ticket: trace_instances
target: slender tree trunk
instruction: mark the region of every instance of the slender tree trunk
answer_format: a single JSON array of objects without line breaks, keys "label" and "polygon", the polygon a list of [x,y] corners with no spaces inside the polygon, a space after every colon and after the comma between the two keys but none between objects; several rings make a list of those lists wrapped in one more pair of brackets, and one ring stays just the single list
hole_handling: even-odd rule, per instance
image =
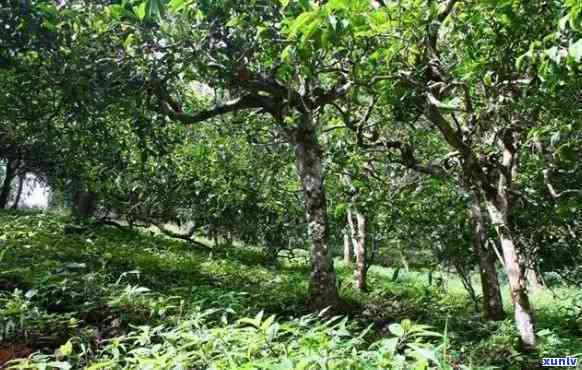
[{"label": "slender tree trunk", "polygon": [[366,245],[367,224],[365,216],[356,208],[354,212],[356,218],[357,230],[357,243],[354,245],[355,249],[355,254],[356,264],[354,273],[357,286],[360,291],[367,291],[367,274]]},{"label": "slender tree trunk", "polygon": [[345,228],[343,234],[343,242],[344,246],[343,251],[344,261],[347,265],[348,264],[352,262],[353,255],[352,251],[353,251],[351,236],[349,235],[349,231]]},{"label": "slender tree trunk", "polygon": [[503,165],[506,171],[499,171],[499,179],[496,191],[485,192],[487,200],[487,210],[499,238],[505,264],[505,269],[511,290],[516,327],[524,350],[534,350],[536,345],[533,314],[529,301],[525,276],[525,270],[522,265],[519,253],[512,235],[509,221],[510,207],[509,192],[511,185],[511,177],[514,172],[515,158],[513,154],[512,145],[506,137],[502,145],[503,151]]},{"label": "slender tree trunk", "polygon": [[6,164],[6,168],[4,180],[2,185],[0,189],[0,209],[6,209],[7,207],[10,194],[11,190],[11,185],[14,178],[16,174],[16,166],[13,160],[8,160]]},{"label": "slender tree trunk", "polygon": [[350,241],[353,249],[352,250],[352,255],[356,254],[355,253],[355,251],[358,241],[358,237],[357,226],[354,222],[354,216],[352,210],[352,206],[349,206],[347,210],[347,222],[349,231]]},{"label": "slender tree trunk", "polygon": [[231,231],[227,231],[225,232],[224,241],[226,246],[230,246],[229,247],[233,245],[233,241],[234,239]]},{"label": "slender tree trunk", "polygon": [[365,216],[359,211],[357,207],[349,207],[347,214],[349,227],[351,232],[351,236],[354,252],[356,262],[354,272],[354,276],[357,288],[361,291],[367,291],[367,277],[366,244],[366,227],[367,225]]},{"label": "slender tree trunk", "polygon": [[477,189],[471,189],[471,199],[469,207],[469,214],[471,226],[471,232],[473,248],[474,252],[478,258],[481,283],[483,295],[483,311],[486,319],[496,321],[504,319],[505,315],[503,308],[502,298],[495,264],[496,260],[495,255],[485,248],[484,222],[480,202],[480,195]]},{"label": "slender tree trunk", "polygon": [[396,281],[398,279],[401,268],[402,267],[398,266],[395,268],[394,269],[391,280],[394,281]]},{"label": "slender tree trunk", "polygon": [[465,289],[468,293],[471,300],[477,305],[478,302],[476,293],[472,284],[471,277],[471,271],[467,270],[466,266],[461,263],[455,263],[454,266],[457,272],[461,279],[461,281]]},{"label": "slender tree trunk", "polygon": [[294,145],[298,172],[301,181],[308,226],[308,234],[312,243],[311,252],[310,297],[309,304],[312,309],[322,309],[328,307],[339,308],[340,302],[337,290],[335,268],[334,270],[332,251],[328,243],[328,230],[326,208],[326,202],[323,179],[322,168],[323,153],[317,138],[311,114],[307,112],[302,117],[299,126],[291,131],[291,140]]},{"label": "slender tree trunk", "polygon": [[347,213],[348,223],[351,233],[356,263],[355,262],[354,276],[357,288],[361,291],[367,291],[367,272],[368,268],[367,263],[367,248],[366,244],[367,234],[367,221],[365,216],[360,210],[357,203],[357,189],[353,186],[350,175],[345,175],[343,180],[350,188],[352,193],[350,206]]},{"label": "slender tree trunk", "polygon": [[17,191],[13,204],[11,208],[13,209],[17,209],[20,202],[21,196],[23,191],[24,183],[26,178],[26,174],[20,174],[19,179]]},{"label": "slender tree trunk", "polygon": [[410,268],[407,260],[406,257],[402,251],[400,251],[402,265],[404,266],[406,273],[408,273],[410,272]]},{"label": "slender tree trunk", "polygon": [[516,325],[524,348],[530,350],[535,348],[536,342],[533,317],[526,286],[525,276],[522,267],[519,262],[518,254],[511,233],[506,225],[497,225],[496,230],[499,236],[501,243],[506,267],[506,271],[511,289],[512,298],[514,306],[514,312]]}]

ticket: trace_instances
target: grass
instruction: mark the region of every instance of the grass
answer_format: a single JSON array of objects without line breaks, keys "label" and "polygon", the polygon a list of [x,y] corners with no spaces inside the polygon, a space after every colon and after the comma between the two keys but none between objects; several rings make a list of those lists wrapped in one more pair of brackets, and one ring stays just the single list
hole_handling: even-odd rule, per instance
[{"label": "grass", "polygon": [[[580,292],[567,287],[532,292],[541,342],[539,352],[525,355],[517,351],[516,335],[511,318],[497,323],[484,322],[477,307],[469,300],[459,280],[450,275],[447,287],[428,285],[427,275],[417,271],[402,271],[397,280],[392,281],[393,269],[375,266],[370,269],[370,293],[362,294],[351,287],[351,266],[337,262],[341,293],[355,308],[348,318],[324,319],[305,311],[308,269],[303,259],[286,260],[274,266],[259,249],[238,247],[227,249],[217,248],[211,253],[197,251],[185,243],[149,233],[127,232],[108,227],[91,228],[80,234],[67,232],[67,219],[53,213],[0,212],[0,321],[1,327],[0,363],[20,358],[10,363],[13,368],[29,369],[56,368],[152,369],[181,368],[247,369],[264,368],[346,369],[407,368],[473,368],[534,369],[539,367],[542,358],[582,354],[582,324],[579,317]],[[506,312],[511,313],[511,303],[506,301]],[[504,298],[510,297],[504,286]],[[434,333],[447,333],[445,338]]]}]

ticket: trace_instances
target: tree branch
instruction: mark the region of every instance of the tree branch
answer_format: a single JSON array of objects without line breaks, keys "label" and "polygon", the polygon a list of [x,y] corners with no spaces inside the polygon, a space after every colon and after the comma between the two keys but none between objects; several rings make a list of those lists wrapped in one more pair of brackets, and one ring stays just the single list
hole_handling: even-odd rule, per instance
[{"label": "tree branch", "polygon": [[256,96],[252,95],[247,95],[233,100],[209,110],[202,110],[193,114],[188,114],[176,109],[176,105],[169,100],[165,99],[160,99],[161,111],[171,119],[186,124],[191,124],[198,123],[223,114],[244,110],[260,108],[266,109],[264,102]]},{"label": "tree branch", "polygon": [[543,172],[544,182],[550,194],[554,200],[557,200],[564,197],[573,196],[579,195],[582,196],[582,190],[574,189],[570,189],[559,192],[556,191],[550,180],[550,169],[544,169]]},{"label": "tree branch", "polygon": [[313,108],[317,108],[322,107],[333,102],[339,98],[347,94],[350,89],[353,85],[351,81],[344,84],[337,86],[318,96],[315,100],[313,104]]}]

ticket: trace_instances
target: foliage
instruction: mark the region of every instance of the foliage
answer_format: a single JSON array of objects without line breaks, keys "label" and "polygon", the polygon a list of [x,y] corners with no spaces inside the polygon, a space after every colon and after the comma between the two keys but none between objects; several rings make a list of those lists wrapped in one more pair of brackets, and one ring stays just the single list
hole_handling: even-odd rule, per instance
[{"label": "foliage", "polygon": [[[63,1],[11,0],[0,11],[0,109],[0,160],[3,164],[0,207],[6,207],[15,176],[30,172],[50,186],[57,206],[78,209],[84,194],[96,202],[79,225],[63,225],[63,219],[48,215],[6,213],[0,226],[1,313],[9,320],[12,341],[16,326],[39,354],[31,356],[31,363],[52,362],[54,366],[152,367],[175,366],[166,361],[183,362],[182,367],[266,367],[284,362],[285,366],[304,367],[456,366],[457,362],[504,366],[513,361],[526,368],[534,362],[532,355],[513,352],[515,330],[507,323],[482,323],[471,303],[454,304],[445,284],[453,266],[476,303],[472,277],[480,260],[479,241],[498,253],[505,271],[498,280],[509,279],[517,307],[526,307],[529,294],[540,317],[538,354],[551,353],[560,343],[574,352],[580,314],[570,287],[581,286],[581,128],[582,8],[579,0],[537,2],[520,0],[439,1],[179,0]],[[366,219],[365,254],[370,260],[370,294],[356,293],[351,286],[351,266],[340,265],[337,285],[332,257],[344,239],[348,211],[356,207]],[[362,316],[325,322],[303,311],[307,279],[313,302],[325,302]],[[547,298],[526,290],[524,280],[550,282],[565,297],[564,312],[553,312]],[[155,227],[168,235],[209,250],[207,255],[159,235],[144,235]],[[424,326],[404,320],[407,316],[446,332],[447,343],[438,343]],[[472,228],[466,215],[469,207],[483,209],[483,228]],[[436,286],[425,287],[422,272],[438,275]],[[375,315],[386,322],[365,329]],[[304,254],[309,248],[310,266],[295,256]],[[399,301],[387,308],[391,293]],[[440,315],[433,319],[424,305]],[[490,261],[493,277],[498,266]]]},{"label": "foliage", "polygon": [[[171,368],[175,367],[268,368],[445,368],[460,361],[481,366],[492,364],[502,366],[512,354],[513,332],[510,321],[501,322],[498,327],[480,324],[472,310],[467,311],[466,299],[459,282],[451,281],[448,294],[427,285],[423,274],[403,273],[399,282],[391,282],[389,269],[374,267],[371,273],[373,292],[367,297],[348,288],[345,293],[366,307],[364,314],[348,318],[326,318],[305,314],[301,300],[307,293],[303,276],[306,271],[301,260],[278,267],[283,271],[259,264],[256,252],[245,248],[229,250],[226,256],[207,254],[189,249],[188,245],[165,238],[101,227],[80,235],[65,234],[65,221],[54,214],[2,213],[0,225],[2,240],[0,313],[4,329],[3,343],[26,346],[33,354],[11,364],[16,368],[28,369],[49,368]],[[570,324],[561,324],[562,312],[547,295],[539,300],[547,341],[542,350],[550,353],[562,345],[577,351],[574,329]],[[430,323],[445,333],[444,337],[426,326],[415,323],[405,317]],[[350,272],[341,267],[342,279]],[[518,361],[538,361],[537,357]],[[561,294],[572,294],[567,288]]]}]

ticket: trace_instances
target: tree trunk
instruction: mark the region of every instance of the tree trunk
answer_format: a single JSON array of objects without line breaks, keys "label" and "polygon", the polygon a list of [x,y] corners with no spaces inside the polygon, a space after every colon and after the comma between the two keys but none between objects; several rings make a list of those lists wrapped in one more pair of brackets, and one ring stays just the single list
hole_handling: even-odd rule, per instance
[{"label": "tree trunk", "polygon": [[6,209],[7,207],[10,194],[11,190],[11,185],[14,178],[16,174],[16,166],[13,160],[7,160],[6,164],[6,168],[5,175],[2,186],[0,189],[0,209]]},{"label": "tree trunk", "polygon": [[21,196],[23,191],[24,183],[26,178],[26,174],[20,174],[19,179],[17,191],[13,204],[11,208],[13,209],[17,209],[20,202]]},{"label": "tree trunk", "polygon": [[357,227],[355,223],[354,222],[354,218],[351,205],[349,206],[347,210],[347,221],[349,232],[350,241],[353,249],[352,250],[352,255],[356,254],[355,253],[355,251],[358,241],[358,236]]},{"label": "tree trunk", "polygon": [[353,255],[352,251],[352,243],[351,238],[347,229],[348,228],[345,228],[343,234],[343,241],[344,247],[343,251],[344,261],[347,264],[351,263]]},{"label": "tree trunk", "polygon": [[79,191],[75,196],[74,201],[73,216],[78,220],[85,220],[89,218],[94,216],[96,209],[96,205],[97,197],[94,192],[86,191]]},{"label": "tree trunk", "polygon": [[352,184],[351,177],[347,175],[342,179],[351,189],[352,194],[351,205],[348,209],[347,213],[348,221],[348,225],[350,229],[356,262],[354,272],[354,276],[357,288],[361,291],[367,291],[367,272],[368,268],[367,263],[367,249],[366,245],[367,227],[367,223],[366,218],[363,213],[359,210],[357,203],[357,190]]},{"label": "tree trunk", "polygon": [[509,281],[514,308],[515,321],[520,337],[523,346],[525,350],[531,350],[535,349],[536,342],[532,310],[529,302],[524,271],[523,267],[520,262],[519,254],[512,236],[507,219],[507,199],[504,192],[499,192],[497,199],[492,199],[490,195],[487,200],[487,207],[490,217],[498,235],[502,249],[505,265],[505,270]]},{"label": "tree trunk", "polygon": [[393,281],[397,281],[401,268],[402,267],[398,266],[394,269],[391,280]]},{"label": "tree trunk", "polygon": [[357,232],[357,242],[354,246],[354,248],[356,263],[354,274],[357,286],[360,291],[367,291],[367,274],[366,245],[366,229],[367,225],[365,216],[356,208],[354,212],[356,218]]},{"label": "tree trunk", "polygon": [[480,202],[480,195],[477,189],[471,189],[471,199],[469,207],[469,214],[471,226],[471,232],[473,248],[474,252],[478,258],[481,283],[483,295],[483,311],[486,319],[493,321],[503,320],[505,316],[503,309],[502,298],[495,265],[496,260],[495,255],[485,248],[484,222]]},{"label": "tree trunk", "polygon": [[298,173],[301,181],[308,226],[308,234],[311,240],[311,256],[310,293],[309,306],[313,309],[320,310],[330,306],[333,310],[339,308],[340,302],[337,290],[335,268],[334,270],[332,251],[328,243],[328,230],[326,208],[326,201],[323,181],[322,166],[323,153],[317,138],[311,114],[307,112],[302,115],[300,124],[290,132],[291,140],[294,145]]}]

